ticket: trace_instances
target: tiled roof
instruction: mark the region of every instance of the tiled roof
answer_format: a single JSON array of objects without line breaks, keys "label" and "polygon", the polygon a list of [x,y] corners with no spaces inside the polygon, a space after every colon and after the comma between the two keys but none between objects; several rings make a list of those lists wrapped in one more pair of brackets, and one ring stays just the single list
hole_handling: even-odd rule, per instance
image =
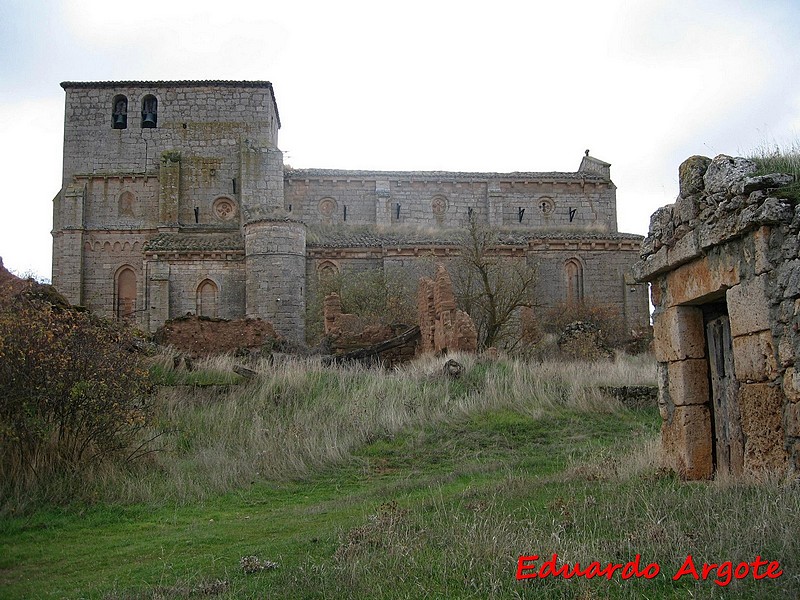
[{"label": "tiled roof", "polygon": [[[326,248],[389,247],[420,246],[436,246],[459,245],[462,231],[453,229],[437,231],[416,230],[400,231],[377,231],[364,228],[354,229],[330,229],[309,227],[307,238],[307,247]],[[574,232],[501,231],[498,235],[498,243],[502,245],[525,245],[531,240],[556,240],[639,241],[643,240],[643,236],[625,233],[597,232]]]},{"label": "tiled roof", "polygon": [[204,251],[243,251],[245,246],[241,234],[215,233],[184,233],[160,233],[144,244],[144,252],[181,252]]},{"label": "tiled roof", "polygon": [[[322,228],[313,226],[308,228],[306,245],[310,248],[366,248],[432,246],[456,246],[460,244],[461,230],[447,229],[438,231],[417,229],[386,231],[379,231],[365,227],[359,228]],[[160,233],[145,244],[144,251],[154,252],[244,251],[243,237],[237,233],[181,233]],[[582,232],[568,233],[560,232],[502,231],[498,233],[498,243],[502,245],[517,246],[526,244],[531,240],[641,241],[643,236],[625,233]]]},{"label": "tiled roof", "polygon": [[125,87],[205,87],[209,86],[224,87],[241,87],[264,88],[272,89],[272,84],[268,81],[246,81],[224,80],[176,80],[172,81],[160,80],[123,80],[121,81],[81,82],[69,81],[65,81],[60,84],[62,88],[102,88]]},{"label": "tiled roof", "polygon": [[507,173],[489,172],[414,171],[380,171],[325,169],[286,169],[284,173],[284,179],[328,178],[347,179],[419,179],[435,181],[461,181],[466,180],[481,181],[492,180],[573,181],[590,181],[605,182],[609,180],[599,175],[583,172],[511,172]]}]

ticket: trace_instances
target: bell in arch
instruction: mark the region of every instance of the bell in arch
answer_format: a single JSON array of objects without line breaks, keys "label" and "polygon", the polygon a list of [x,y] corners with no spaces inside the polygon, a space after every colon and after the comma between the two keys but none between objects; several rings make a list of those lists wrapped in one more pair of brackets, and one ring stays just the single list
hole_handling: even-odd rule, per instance
[{"label": "bell in arch", "polygon": [[141,124],[142,128],[155,128],[157,125],[157,100],[153,95],[149,95],[144,98],[142,105],[142,122]]},{"label": "bell in arch", "polygon": [[113,128],[118,129],[127,129],[127,119],[126,115],[121,113],[114,114],[113,123]]}]

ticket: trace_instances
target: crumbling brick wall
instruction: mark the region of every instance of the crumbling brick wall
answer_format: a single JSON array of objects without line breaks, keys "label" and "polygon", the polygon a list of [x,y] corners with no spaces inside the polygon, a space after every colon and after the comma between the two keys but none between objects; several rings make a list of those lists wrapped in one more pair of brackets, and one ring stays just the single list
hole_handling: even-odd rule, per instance
[{"label": "crumbling brick wall", "polygon": [[[334,292],[326,296],[323,302],[324,332],[328,339],[333,354],[338,355],[376,345],[404,333],[410,327],[405,324],[386,324],[378,318],[367,318],[352,314],[343,313],[339,294]],[[417,354],[418,339],[416,338],[400,346],[385,351],[380,354],[380,361],[389,366],[410,360]]]},{"label": "crumbling brick wall", "polygon": [[[420,280],[418,290],[418,321],[420,329],[420,337],[381,355],[381,360],[392,364],[413,358],[417,354],[433,352],[438,353],[456,351],[475,352],[477,348],[477,332],[471,317],[456,307],[452,283],[444,266],[438,264],[434,280],[424,276]],[[387,324],[376,318],[364,318],[357,315],[343,313],[340,295],[331,292],[323,301],[324,331],[331,345],[333,354],[340,354],[372,346],[401,334],[407,329],[407,325]]]},{"label": "crumbling brick wall", "polygon": [[[712,160],[694,155],[679,167],[680,193],[675,203],[658,209],[651,217],[650,230],[635,270],[638,280],[650,282],[654,314],[655,352],[659,367],[659,406],[662,418],[662,444],[669,462],[688,479],[711,478],[722,465],[732,475],[748,472],[800,470],[800,375],[795,362],[800,353],[800,206],[777,189],[792,183],[792,176],[778,174],[755,176],[756,165],[750,160],[721,155]],[[721,338],[712,333],[722,319],[727,321]]]},{"label": "crumbling brick wall", "polygon": [[439,353],[453,351],[477,352],[477,332],[474,323],[467,313],[457,309],[451,280],[445,266],[437,265],[434,281],[426,277],[421,278],[418,289],[418,311],[421,334],[420,353],[433,352]]}]

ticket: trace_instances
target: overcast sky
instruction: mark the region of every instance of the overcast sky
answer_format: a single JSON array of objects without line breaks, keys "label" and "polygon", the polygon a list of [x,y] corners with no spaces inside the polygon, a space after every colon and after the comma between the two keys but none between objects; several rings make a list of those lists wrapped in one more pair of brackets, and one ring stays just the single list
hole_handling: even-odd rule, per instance
[{"label": "overcast sky", "polygon": [[612,178],[617,186],[619,230],[646,235],[650,213],[677,197],[677,166],[689,155],[745,154],[758,147],[789,144],[800,137],[800,3],[795,0],[546,1],[443,2],[271,1],[113,2],[106,0],[0,0],[0,152],[5,209],[0,224],[0,255],[10,269],[50,277],[52,201],[61,184],[64,95],[60,81],[207,79],[266,80],[273,82],[282,122],[280,142],[286,164],[300,168],[485,171],[575,171],[585,150],[612,164]]}]

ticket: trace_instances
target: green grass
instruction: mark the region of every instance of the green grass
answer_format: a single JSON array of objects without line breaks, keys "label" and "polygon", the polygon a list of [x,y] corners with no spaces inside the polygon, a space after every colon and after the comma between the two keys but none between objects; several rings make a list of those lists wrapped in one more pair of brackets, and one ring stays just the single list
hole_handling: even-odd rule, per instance
[{"label": "green grass", "polygon": [[794,183],[775,191],[775,196],[796,202],[800,202],[800,140],[795,140],[786,145],[770,144],[764,143],[759,147],[749,153],[748,157],[755,161],[757,168],[757,175],[764,175],[776,173],[790,174],[794,176]]},{"label": "green grass", "polygon": [[[27,505],[0,520],[0,598],[578,598],[797,597],[800,592],[800,490],[796,483],[684,483],[659,467],[656,439],[660,422],[656,409],[628,410],[594,393],[596,384],[647,382],[654,375],[650,363],[626,360],[597,365],[482,363],[464,358],[469,374],[455,383],[434,374],[436,363],[418,363],[399,373],[328,369],[311,364],[262,371],[262,381],[232,388],[220,397],[195,399],[186,390],[162,395],[161,425],[176,429],[164,438],[164,450],[130,474],[119,473],[63,506]],[[661,565],[662,574],[653,580],[515,580],[518,555],[550,555],[555,552],[566,562],[625,562],[636,555]],[[781,562],[785,573],[777,580],[735,581],[723,589],[710,581],[669,580],[689,552],[701,561],[753,560],[756,554]],[[247,555],[278,563],[278,569],[246,574],[239,563]],[[260,448],[269,448],[268,456],[250,454]]]}]

